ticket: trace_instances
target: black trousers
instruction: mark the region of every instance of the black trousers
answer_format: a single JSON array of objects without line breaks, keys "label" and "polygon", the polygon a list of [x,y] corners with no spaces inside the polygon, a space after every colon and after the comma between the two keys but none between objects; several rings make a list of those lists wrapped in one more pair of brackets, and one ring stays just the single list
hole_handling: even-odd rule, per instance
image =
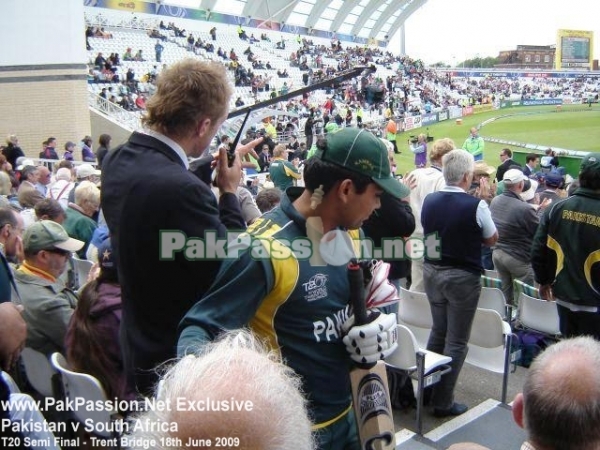
[{"label": "black trousers", "polygon": [[560,322],[560,330],[563,336],[567,338],[576,336],[589,335],[595,339],[600,341],[600,313],[586,312],[574,312],[567,308],[560,305],[558,305],[558,310]]}]

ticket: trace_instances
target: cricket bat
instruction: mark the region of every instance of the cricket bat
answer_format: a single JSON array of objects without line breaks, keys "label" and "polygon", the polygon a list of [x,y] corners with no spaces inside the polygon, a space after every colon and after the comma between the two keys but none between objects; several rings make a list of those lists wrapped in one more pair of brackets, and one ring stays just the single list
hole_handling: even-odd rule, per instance
[{"label": "cricket bat", "polygon": [[[394,450],[396,446],[395,441],[395,432],[387,376],[384,361],[379,361],[374,364],[358,364],[350,373],[354,408],[362,450]],[[356,325],[362,325],[368,323],[362,267],[354,259],[348,266],[348,273],[351,295],[351,299]]]}]

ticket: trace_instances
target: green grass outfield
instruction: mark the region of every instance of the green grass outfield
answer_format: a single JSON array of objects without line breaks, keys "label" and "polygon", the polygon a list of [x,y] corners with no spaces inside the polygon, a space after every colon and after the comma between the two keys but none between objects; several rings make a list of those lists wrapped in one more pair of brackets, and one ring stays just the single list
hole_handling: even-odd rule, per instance
[{"label": "green grass outfield", "polygon": [[[398,147],[403,154],[395,156],[399,167],[397,173],[405,174],[414,169],[414,156],[410,151],[407,142],[410,136],[428,132],[436,139],[447,137],[453,139],[458,149],[462,146],[469,133],[470,128],[479,124],[490,118],[511,115],[515,116],[499,119],[484,126],[480,131],[481,135],[519,142],[584,151],[600,151],[600,106],[596,103],[591,109],[584,105],[563,105],[560,112],[556,112],[556,106],[518,107],[489,111],[484,113],[463,117],[462,125],[457,125],[454,119],[400,134],[397,139]],[[490,165],[496,167],[500,164],[499,154],[504,145],[486,142],[483,159]],[[513,150],[526,151],[522,148],[507,146]]]}]

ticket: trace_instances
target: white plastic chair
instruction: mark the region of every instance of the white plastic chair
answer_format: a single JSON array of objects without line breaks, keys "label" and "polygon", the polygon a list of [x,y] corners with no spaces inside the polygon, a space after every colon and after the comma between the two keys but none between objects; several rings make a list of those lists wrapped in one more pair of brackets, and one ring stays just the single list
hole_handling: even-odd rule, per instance
[{"label": "white plastic chair", "polygon": [[398,323],[407,326],[415,337],[420,347],[426,348],[429,337],[433,324],[430,305],[425,293],[410,291],[400,287],[400,299],[398,311]]},{"label": "white plastic chair", "polygon": [[465,360],[467,363],[492,372],[503,374],[501,402],[506,403],[507,388],[511,355],[512,334],[509,327],[507,328],[499,313],[495,310],[478,308],[476,311],[468,344],[469,350]]},{"label": "white plastic chair", "polygon": [[16,394],[21,392],[18,386],[12,377],[6,372],[5,371],[1,371],[1,376],[3,380],[7,386],[11,394]]},{"label": "white plastic chair", "polygon": [[504,295],[500,289],[496,288],[486,287],[482,287],[480,295],[478,304],[478,308],[491,309],[497,311],[504,321],[508,318],[507,312],[508,306],[505,299]]},{"label": "white plastic chair", "polygon": [[40,352],[26,346],[21,353],[21,361],[24,367],[26,376],[28,381],[35,390],[41,395],[45,397],[55,397],[55,392],[53,382],[53,378],[56,374],[47,356]]},{"label": "white plastic chair", "polygon": [[[64,357],[59,353],[54,353],[51,357],[52,365],[60,374],[64,392],[65,400],[74,402],[77,398],[83,399],[90,404],[109,404],[104,390],[99,381],[94,377],[88,374],[75,372],[70,369]],[[94,426],[94,429],[100,431],[93,433],[103,438],[114,438],[119,434],[111,431],[116,428],[113,423],[118,417],[118,411],[111,410],[107,408],[87,408],[84,406],[76,409],[73,413],[74,418],[81,423],[87,424],[90,420],[95,424],[104,424],[98,427]]]},{"label": "white plastic chair", "polygon": [[548,301],[531,297],[523,292],[520,292],[518,297],[519,311],[519,319],[520,323],[523,327],[537,331],[548,335],[555,336],[560,335],[559,319],[557,305],[555,301]]},{"label": "white plastic chair", "polygon": [[491,270],[485,269],[484,271],[484,275],[488,277],[493,278],[499,279],[500,278],[499,274],[497,270]]},{"label": "white plastic chair", "polygon": [[417,421],[416,426],[418,434],[422,434],[422,423],[423,393],[425,388],[433,385],[440,381],[442,375],[452,370],[449,365],[453,358],[423,349],[419,346],[414,335],[408,327],[401,324],[397,325],[398,341],[398,349],[384,361],[386,364],[393,368],[407,372],[412,378],[417,380]]}]

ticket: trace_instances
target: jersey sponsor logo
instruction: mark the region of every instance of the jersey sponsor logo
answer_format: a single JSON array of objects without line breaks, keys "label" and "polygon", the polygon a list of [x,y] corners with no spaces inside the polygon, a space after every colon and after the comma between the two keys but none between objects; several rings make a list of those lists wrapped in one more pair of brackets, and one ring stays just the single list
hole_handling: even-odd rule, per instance
[{"label": "jersey sponsor logo", "polygon": [[316,342],[325,342],[340,341],[342,338],[342,327],[344,323],[349,317],[349,306],[347,306],[328,316],[323,320],[318,320],[313,322],[313,331]]},{"label": "jersey sponsor logo", "polygon": [[308,282],[302,284],[305,294],[304,298],[308,302],[312,302],[327,297],[327,282],[328,276],[320,273],[313,275]]}]

